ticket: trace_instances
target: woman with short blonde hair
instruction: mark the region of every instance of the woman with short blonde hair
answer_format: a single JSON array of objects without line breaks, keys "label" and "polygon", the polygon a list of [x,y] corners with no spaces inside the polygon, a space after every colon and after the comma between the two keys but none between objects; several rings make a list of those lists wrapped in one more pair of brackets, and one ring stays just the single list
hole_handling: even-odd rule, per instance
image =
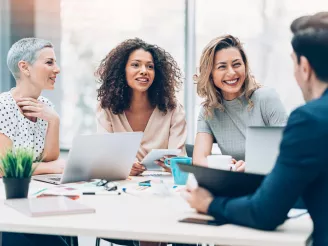
[{"label": "woman with short blonde hair", "polygon": [[[199,75],[194,77],[197,83],[197,92],[200,97],[204,98],[198,120],[197,133],[193,158],[194,163],[203,165],[207,165],[206,157],[211,154],[212,145],[215,139],[223,155],[230,155],[237,160],[245,160],[245,137],[247,126],[276,126],[285,125],[287,119],[287,115],[277,93],[272,89],[260,86],[251,74],[247,57],[242,45],[238,39],[231,35],[226,35],[214,39],[205,47],[201,55]],[[237,170],[244,171],[244,162],[240,161],[236,165]]]},{"label": "woman with short blonde hair", "polygon": [[[32,164],[37,167],[34,174],[62,173],[64,166],[64,161],[58,159],[60,153],[59,146],[59,127],[60,119],[54,108],[53,104],[46,98],[41,95],[42,91],[47,90],[52,90],[55,88],[56,76],[60,73],[60,69],[56,61],[56,57],[53,45],[49,41],[37,38],[23,38],[12,45],[7,56],[7,65],[13,76],[16,81],[16,86],[9,91],[0,94],[0,156],[10,149],[25,148],[33,150],[36,163]],[[2,232],[2,245],[28,245],[69,246],[61,236]],[[42,163],[37,161],[42,159]]]},{"label": "woman with short blonde hair", "polygon": [[64,162],[58,159],[60,153],[59,146],[59,129],[60,121],[59,116],[54,109],[54,105],[46,98],[40,95],[45,90],[54,90],[57,76],[60,72],[60,68],[56,62],[56,57],[53,46],[50,41],[36,38],[23,38],[12,45],[7,56],[7,63],[8,67],[16,81],[16,86],[9,91],[0,94],[0,155],[5,153],[8,149],[29,148],[33,150],[35,155],[34,161],[41,160],[43,161],[38,163],[34,174],[62,173],[64,166]]}]

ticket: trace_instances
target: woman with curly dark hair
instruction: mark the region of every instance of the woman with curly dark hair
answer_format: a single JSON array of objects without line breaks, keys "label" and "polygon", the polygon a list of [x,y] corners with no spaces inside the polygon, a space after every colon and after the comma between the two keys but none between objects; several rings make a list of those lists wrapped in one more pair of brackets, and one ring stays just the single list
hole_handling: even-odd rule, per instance
[{"label": "woman with curly dark hair", "polygon": [[[149,44],[140,39],[136,38],[134,39],[129,39],[121,43],[108,54],[102,61],[96,72],[101,84],[98,90],[97,129],[98,132],[127,132],[142,131],[144,134],[140,148],[137,154],[137,159],[132,168],[130,175],[138,175],[144,171],[145,167],[140,163],[145,156],[153,149],[182,149],[182,154],[186,154],[184,148],[186,137],[186,127],[185,114],[183,108],[178,102],[175,95],[182,83],[181,72],[172,56],[164,50],[158,46]],[[157,164],[162,167],[166,167],[160,159]]]}]

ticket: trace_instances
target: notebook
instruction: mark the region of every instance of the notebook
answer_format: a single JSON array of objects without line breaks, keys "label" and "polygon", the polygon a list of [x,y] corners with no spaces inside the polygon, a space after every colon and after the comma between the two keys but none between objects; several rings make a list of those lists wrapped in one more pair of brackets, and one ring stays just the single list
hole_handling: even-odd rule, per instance
[{"label": "notebook", "polygon": [[95,209],[84,205],[78,202],[63,196],[57,196],[53,197],[35,198],[13,199],[5,200],[5,204],[26,215],[31,217],[35,217],[57,215],[75,214],[88,213],[95,213]]}]

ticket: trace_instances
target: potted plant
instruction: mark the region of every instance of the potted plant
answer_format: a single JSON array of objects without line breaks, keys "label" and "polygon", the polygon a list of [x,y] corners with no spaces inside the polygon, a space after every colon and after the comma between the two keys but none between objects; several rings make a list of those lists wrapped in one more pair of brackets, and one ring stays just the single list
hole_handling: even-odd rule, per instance
[{"label": "potted plant", "polygon": [[35,170],[36,166],[33,167],[34,157],[34,151],[29,149],[22,148],[18,148],[14,150],[8,150],[4,155],[0,157],[0,171],[2,175],[6,193],[6,199],[19,198],[26,198],[28,195],[29,184],[33,173]]}]

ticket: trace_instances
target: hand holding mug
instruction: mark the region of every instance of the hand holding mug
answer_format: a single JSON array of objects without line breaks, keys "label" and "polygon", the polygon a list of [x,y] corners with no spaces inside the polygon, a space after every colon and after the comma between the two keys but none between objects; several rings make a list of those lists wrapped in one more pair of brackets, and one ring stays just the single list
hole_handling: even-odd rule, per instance
[{"label": "hand holding mug", "polygon": [[235,170],[233,171],[241,172],[245,172],[246,162],[242,161],[244,160],[238,160],[240,161],[236,161],[236,163],[234,165],[235,169],[234,167]]},{"label": "hand holding mug", "polygon": [[165,156],[159,160],[155,161],[155,163],[164,169],[164,171],[171,173],[172,173],[171,168],[169,166],[165,165],[165,160],[173,157],[177,157],[175,156],[169,155],[171,156]]}]

